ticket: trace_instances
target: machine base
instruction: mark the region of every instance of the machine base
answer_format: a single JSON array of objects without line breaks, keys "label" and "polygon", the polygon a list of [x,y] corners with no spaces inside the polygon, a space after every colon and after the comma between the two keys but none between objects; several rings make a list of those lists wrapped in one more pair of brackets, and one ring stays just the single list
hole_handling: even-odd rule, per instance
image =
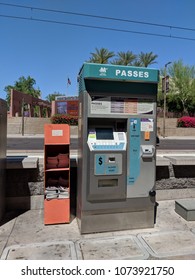
[{"label": "machine base", "polygon": [[83,219],[79,220],[79,223],[81,234],[88,233],[102,232],[111,231],[124,230],[133,229],[150,228],[154,227],[154,210],[149,210],[133,212],[110,213],[100,214],[82,213],[82,218]]}]

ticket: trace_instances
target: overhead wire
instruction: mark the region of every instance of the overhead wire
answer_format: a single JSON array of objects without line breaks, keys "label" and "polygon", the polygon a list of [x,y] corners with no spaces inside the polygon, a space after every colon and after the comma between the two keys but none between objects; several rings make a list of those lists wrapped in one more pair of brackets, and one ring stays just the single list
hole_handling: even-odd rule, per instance
[{"label": "overhead wire", "polygon": [[42,11],[59,13],[63,14],[67,14],[79,16],[97,18],[109,20],[125,22],[140,24],[147,25],[155,26],[160,27],[170,28],[183,30],[195,32],[195,28],[190,28],[186,27],[169,25],[163,24],[154,23],[141,21],[132,20],[119,18],[104,16],[95,15],[83,13],[72,12],[68,11],[64,11],[52,9],[41,8],[15,4],[4,3],[0,2],[0,5],[22,8],[31,9]]},{"label": "overhead wire", "polygon": [[[0,14],[0,17],[16,19],[27,20],[49,23],[51,23],[60,24],[72,26],[97,29],[111,31],[127,33],[132,33],[136,34],[145,35],[155,36],[167,38],[178,39],[184,40],[195,41],[195,38],[186,37],[180,36],[176,36],[171,34],[169,35],[157,33],[147,32],[137,31],[131,30],[106,27],[84,24],[66,22],[62,21],[50,20],[43,19],[32,17],[15,16],[11,15]],[[0,5],[15,7],[19,8],[23,8],[32,10],[36,10],[49,12],[56,13],[67,14],[86,17],[98,18],[102,19],[118,21],[132,23],[138,24],[149,25],[158,27],[162,27],[172,29],[176,29],[181,30],[190,31],[194,32],[195,30],[194,28],[190,28],[178,26],[173,26],[169,25],[161,24],[146,22],[132,20],[117,18],[103,16],[72,12],[68,11],[63,11],[52,9],[40,8],[21,5],[5,3],[0,2]]]}]

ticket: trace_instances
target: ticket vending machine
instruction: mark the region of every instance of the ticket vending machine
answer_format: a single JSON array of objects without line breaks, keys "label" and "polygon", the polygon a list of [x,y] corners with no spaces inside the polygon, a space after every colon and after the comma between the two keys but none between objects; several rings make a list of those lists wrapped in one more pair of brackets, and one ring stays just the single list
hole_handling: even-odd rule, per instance
[{"label": "ticket vending machine", "polygon": [[152,227],[154,226],[155,206],[155,180],[156,158],[156,109],[157,89],[159,78],[159,74],[158,70],[146,68],[123,66],[85,63],[81,69],[79,75],[79,122],[78,127],[79,133],[77,198],[77,217],[80,227],[81,233],[88,233],[117,230]]}]

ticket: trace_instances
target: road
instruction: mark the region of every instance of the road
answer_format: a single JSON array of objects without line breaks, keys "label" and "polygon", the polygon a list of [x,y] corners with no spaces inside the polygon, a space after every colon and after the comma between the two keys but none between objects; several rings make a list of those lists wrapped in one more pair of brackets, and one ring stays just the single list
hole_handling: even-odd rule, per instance
[{"label": "road", "polygon": [[165,138],[160,140],[160,144],[158,148],[160,150],[195,150],[195,140],[193,139],[167,139]]},{"label": "road", "polygon": [[[44,148],[44,138],[42,137],[37,137],[39,138],[33,137],[32,138],[23,136],[24,137],[21,137],[7,138],[7,150],[43,150]],[[74,138],[72,140],[71,138],[71,143],[70,148],[73,149],[77,149],[78,140]]]},{"label": "road", "polygon": [[[7,138],[7,150],[43,150],[44,148],[44,138],[42,137],[37,137],[39,138],[33,137],[34,138],[22,136],[24,137]],[[162,150],[195,150],[195,140],[193,139],[166,139],[166,138],[160,140],[160,144],[157,148],[157,149]],[[71,149],[77,149],[78,142],[77,138],[72,138],[71,141]]]}]

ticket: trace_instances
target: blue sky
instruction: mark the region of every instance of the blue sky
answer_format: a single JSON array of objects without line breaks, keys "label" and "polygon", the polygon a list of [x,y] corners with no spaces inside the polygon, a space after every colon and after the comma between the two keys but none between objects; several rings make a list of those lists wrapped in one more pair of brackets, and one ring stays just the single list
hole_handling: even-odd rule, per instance
[{"label": "blue sky", "polygon": [[[29,0],[0,0],[0,97],[4,99],[6,95],[3,88],[8,85],[12,85],[22,76],[30,76],[36,80],[35,87],[41,90],[43,100],[49,94],[56,92],[70,96],[77,95],[77,75],[83,63],[89,59],[90,53],[95,51],[95,48],[106,48],[116,53],[120,51],[131,51],[136,54],[143,52],[152,52],[158,55],[157,62],[152,68],[162,69],[169,60],[173,62],[182,59],[184,64],[195,65],[195,20],[194,14],[195,8],[195,0],[166,0],[162,1],[156,0],[138,0],[134,1],[128,0],[81,0],[41,0],[37,1]],[[83,16],[78,16],[71,14],[64,14],[2,5],[2,3],[33,7],[68,12],[100,16],[121,19],[126,19],[134,22],[124,22]],[[164,36],[156,36],[132,33],[130,32],[120,32],[55,23],[51,23],[47,21],[63,22],[64,23],[84,25],[146,33],[154,33]],[[140,22],[151,23],[160,25],[171,26],[171,28],[153,25],[139,24],[135,22]],[[187,40],[170,38],[169,35],[193,39]],[[32,20],[17,19],[13,17],[19,17],[32,18]],[[193,30],[187,30],[172,28],[175,27],[185,27]],[[67,87],[67,80],[68,76],[71,81],[71,85]],[[34,21],[34,19],[46,20],[47,22]]]}]

